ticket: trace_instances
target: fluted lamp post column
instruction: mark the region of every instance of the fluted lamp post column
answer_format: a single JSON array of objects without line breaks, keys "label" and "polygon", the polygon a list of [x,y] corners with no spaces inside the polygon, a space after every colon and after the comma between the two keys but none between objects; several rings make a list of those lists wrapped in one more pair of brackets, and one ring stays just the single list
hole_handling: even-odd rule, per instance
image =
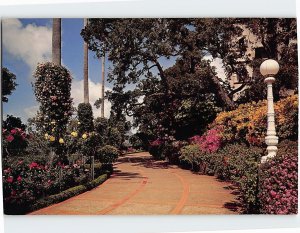
[{"label": "fluted lamp post column", "polygon": [[275,115],[273,99],[273,89],[272,85],[275,81],[274,75],[278,74],[279,69],[279,65],[277,61],[270,59],[268,59],[261,64],[260,69],[261,74],[265,77],[264,81],[267,85],[267,133],[265,139],[265,141],[267,145],[267,149],[268,153],[267,156],[263,156],[260,163],[264,163],[267,159],[276,156],[277,151],[278,137],[276,136],[275,121]]}]

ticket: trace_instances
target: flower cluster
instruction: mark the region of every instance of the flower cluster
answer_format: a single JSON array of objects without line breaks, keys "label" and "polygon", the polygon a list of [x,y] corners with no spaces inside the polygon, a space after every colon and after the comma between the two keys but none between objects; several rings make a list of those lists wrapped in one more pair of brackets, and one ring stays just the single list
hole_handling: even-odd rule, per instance
[{"label": "flower cluster", "polygon": [[[267,105],[266,101],[260,101],[257,103],[254,102],[240,105],[236,110],[226,112],[222,112],[218,114],[214,122],[210,126],[211,129],[217,126],[225,126],[222,135],[224,142],[228,143],[239,142],[243,142],[252,145],[256,145],[258,146],[263,144],[265,139],[267,124]],[[276,115],[275,116],[276,124],[278,135],[281,139],[296,139],[297,135],[298,115],[298,95],[292,95],[275,103],[274,107]]]},{"label": "flower cluster", "polygon": [[190,138],[190,140],[189,140],[191,144],[198,144],[201,151],[210,153],[215,152],[221,147],[222,143],[222,132],[223,128],[219,126],[218,126],[214,128],[209,130],[203,135],[201,136],[197,135]]},{"label": "flower cluster", "polygon": [[3,152],[4,156],[8,155],[19,155],[24,151],[27,146],[28,142],[28,140],[30,137],[25,131],[19,128],[12,128],[11,130],[3,129],[2,131],[2,135],[4,139],[3,144],[5,145],[3,145],[5,149]]},{"label": "flower cluster", "polygon": [[50,131],[53,137],[49,137],[50,141],[54,141],[62,136],[66,130],[66,126],[70,117],[72,114],[72,98],[70,97],[71,93],[71,81],[72,79],[68,70],[61,66],[48,62],[44,64],[38,64],[36,71],[34,75],[35,79],[34,86],[34,92],[37,100],[40,104],[39,114],[38,112],[37,120],[40,124],[40,126],[44,129],[44,133],[49,133]]},{"label": "flower cluster", "polygon": [[65,165],[59,162],[51,166],[48,164],[44,164],[33,161],[34,162],[26,162],[22,160],[17,161],[9,160],[4,160],[3,179],[3,192],[5,209],[16,207],[26,210],[28,206],[38,199],[47,195],[54,194],[73,186],[84,183],[88,180],[90,174],[78,163],[73,164],[73,166]]}]

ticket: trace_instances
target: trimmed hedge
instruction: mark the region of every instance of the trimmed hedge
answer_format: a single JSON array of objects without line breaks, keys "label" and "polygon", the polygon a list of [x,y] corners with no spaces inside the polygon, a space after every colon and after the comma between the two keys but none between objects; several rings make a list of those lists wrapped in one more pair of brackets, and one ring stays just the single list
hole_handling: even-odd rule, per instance
[{"label": "trimmed hedge", "polygon": [[106,171],[105,174],[100,175],[99,177],[83,185],[79,185],[68,189],[57,194],[51,195],[45,198],[39,200],[34,203],[33,205],[25,207],[26,206],[21,206],[17,209],[9,209],[5,208],[3,213],[10,215],[17,215],[24,214],[35,211],[42,208],[61,202],[75,196],[90,190],[98,186],[108,179],[110,175],[110,171]]},{"label": "trimmed hedge", "polygon": [[31,207],[29,211],[33,211],[58,203],[75,196],[90,190],[98,186],[108,179],[109,175],[108,174],[105,174],[101,175],[97,178],[91,181],[86,184],[73,187],[66,190],[60,193],[46,197],[46,198],[39,200],[33,205]]}]

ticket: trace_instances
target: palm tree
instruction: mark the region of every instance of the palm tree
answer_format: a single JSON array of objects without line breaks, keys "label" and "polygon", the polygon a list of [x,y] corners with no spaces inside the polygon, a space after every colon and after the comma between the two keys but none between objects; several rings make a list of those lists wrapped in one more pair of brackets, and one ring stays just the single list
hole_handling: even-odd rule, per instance
[{"label": "palm tree", "polygon": [[104,99],[105,83],[105,53],[102,57],[102,86],[101,101],[101,117],[104,118]]},{"label": "palm tree", "polygon": [[52,35],[52,62],[58,65],[61,65],[61,19],[59,18],[53,18]]},{"label": "palm tree", "polygon": [[[85,41],[84,44],[84,103],[89,103],[89,95],[88,78],[88,45]],[[88,19],[84,19],[84,27],[86,27],[88,23]]]}]

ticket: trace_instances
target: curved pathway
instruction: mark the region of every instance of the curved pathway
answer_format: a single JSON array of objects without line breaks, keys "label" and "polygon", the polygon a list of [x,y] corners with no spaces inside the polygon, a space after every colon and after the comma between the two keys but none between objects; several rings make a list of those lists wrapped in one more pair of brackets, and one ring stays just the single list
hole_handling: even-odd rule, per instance
[{"label": "curved pathway", "polygon": [[238,213],[234,203],[236,202],[236,197],[229,183],[218,181],[215,177],[196,174],[173,165],[169,165],[165,162],[152,160],[148,152],[131,154],[121,157],[115,165],[115,170],[111,178],[98,187],[94,189],[59,203],[31,213],[31,214],[74,215],[118,215],[163,214],[234,214]]}]

